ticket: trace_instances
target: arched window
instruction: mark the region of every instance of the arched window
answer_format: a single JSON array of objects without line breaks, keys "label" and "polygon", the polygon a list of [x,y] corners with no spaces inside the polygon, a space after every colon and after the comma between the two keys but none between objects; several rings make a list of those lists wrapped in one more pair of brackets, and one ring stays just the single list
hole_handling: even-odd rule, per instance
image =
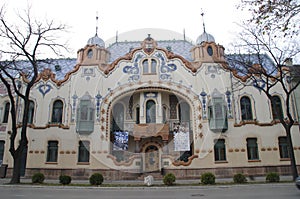
[{"label": "arched window", "polygon": [[33,123],[34,111],[34,106],[35,106],[33,101],[31,101],[29,102],[28,117],[28,124],[32,124]]},{"label": "arched window", "polygon": [[146,123],[156,123],[156,105],[154,101],[153,100],[149,100],[148,102],[147,100],[146,107]]},{"label": "arched window", "polygon": [[52,114],[52,118],[51,122],[54,123],[62,123],[63,106],[63,102],[61,100],[57,100],[53,103]]},{"label": "arched window", "polygon": [[252,109],[251,105],[251,101],[249,97],[245,96],[243,96],[240,100],[241,112],[242,120],[253,120]]},{"label": "arched window", "polygon": [[151,59],[151,73],[156,73],[156,71],[157,61],[153,59]]},{"label": "arched window", "polygon": [[113,131],[123,131],[124,129],[124,106],[120,103],[116,103],[118,104],[114,105],[113,109],[113,113],[112,117],[113,121]]},{"label": "arched window", "polygon": [[281,100],[279,96],[272,96],[271,102],[272,110],[272,115],[274,120],[277,119],[283,118],[283,112],[282,107]]},{"label": "arched window", "polygon": [[3,121],[1,122],[6,123],[8,122],[8,118],[10,109],[10,104],[8,101],[5,105],[3,119]]},{"label": "arched window", "polygon": [[148,59],[146,59],[142,62],[143,68],[143,74],[145,74],[149,73],[149,66]]}]

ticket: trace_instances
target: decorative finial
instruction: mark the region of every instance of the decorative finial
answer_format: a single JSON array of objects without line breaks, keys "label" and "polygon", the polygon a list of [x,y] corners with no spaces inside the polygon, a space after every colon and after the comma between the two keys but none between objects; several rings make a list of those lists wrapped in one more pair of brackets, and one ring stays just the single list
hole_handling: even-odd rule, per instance
[{"label": "decorative finial", "polygon": [[185,31],[185,27],[183,30],[183,36],[184,42],[186,40]]},{"label": "decorative finial", "polygon": [[202,13],[201,13],[203,24],[203,31],[206,32],[205,28],[204,15],[203,9],[201,9]]},{"label": "decorative finial", "polygon": [[96,35],[97,37],[98,29],[98,18],[99,20],[98,14],[98,10],[96,13]]}]

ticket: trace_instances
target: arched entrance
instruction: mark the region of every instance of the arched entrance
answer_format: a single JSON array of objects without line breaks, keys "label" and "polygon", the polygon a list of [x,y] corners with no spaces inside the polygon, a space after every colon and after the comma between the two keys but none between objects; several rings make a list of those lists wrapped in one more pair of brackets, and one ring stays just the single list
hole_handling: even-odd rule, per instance
[{"label": "arched entrance", "polygon": [[157,145],[149,144],[143,148],[144,158],[144,172],[148,172],[159,171],[160,169],[160,151]]}]

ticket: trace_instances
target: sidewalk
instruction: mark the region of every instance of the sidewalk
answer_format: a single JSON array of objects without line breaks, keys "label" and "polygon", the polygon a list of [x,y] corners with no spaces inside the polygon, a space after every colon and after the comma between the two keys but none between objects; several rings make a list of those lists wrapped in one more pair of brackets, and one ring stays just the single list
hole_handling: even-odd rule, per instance
[{"label": "sidewalk", "polygon": [[[140,186],[144,185],[144,181],[138,180],[117,180],[119,181],[104,180],[103,183],[105,185],[110,185],[108,184],[115,185],[124,185],[124,186],[128,185],[133,186],[135,185]],[[193,185],[200,184],[200,176],[199,179],[186,180],[182,179],[176,179],[176,184],[181,185]],[[233,183],[233,179],[231,178],[219,178],[221,179],[216,178],[216,183]],[[86,180],[72,180],[71,184],[85,185],[89,185],[89,181],[88,179]],[[265,177],[254,177],[256,178],[252,179],[247,178],[247,182],[261,182],[265,182]],[[59,184],[59,180],[53,179],[45,179],[44,183],[55,184]],[[288,181],[292,181],[292,176],[280,176],[280,180],[281,182]],[[10,178],[0,178],[0,185],[4,185],[9,183],[10,182]],[[29,178],[21,178],[21,183],[31,183],[31,179]],[[154,178],[154,185],[162,185],[164,181],[160,180],[155,180]]]}]

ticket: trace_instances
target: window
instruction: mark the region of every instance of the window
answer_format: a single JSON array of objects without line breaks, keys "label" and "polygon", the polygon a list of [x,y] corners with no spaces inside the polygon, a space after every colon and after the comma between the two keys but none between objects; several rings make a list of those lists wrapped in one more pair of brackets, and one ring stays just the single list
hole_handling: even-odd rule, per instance
[{"label": "window", "polygon": [[78,157],[78,162],[89,162],[89,161],[90,152],[89,154],[90,149],[90,145],[89,141],[81,141],[79,142]]},{"label": "window", "polygon": [[57,162],[58,154],[58,141],[48,141],[47,157],[47,162]]},{"label": "window", "polygon": [[212,99],[209,106],[208,107],[209,125],[211,130],[217,132],[222,131],[220,132],[224,132],[228,129],[227,112],[225,102],[222,97],[216,97]]},{"label": "window", "polygon": [[80,101],[77,111],[76,129],[78,133],[90,133],[94,131],[94,106],[89,95],[85,95]]},{"label": "window", "polygon": [[272,115],[274,120],[277,119],[283,118],[283,114],[281,100],[279,96],[273,96],[271,102],[272,111]]},{"label": "window", "polygon": [[285,159],[283,158],[288,158],[290,157],[289,154],[288,146],[287,141],[287,137],[279,137],[278,139],[279,143],[279,146],[280,158]]},{"label": "window", "polygon": [[53,103],[52,114],[52,118],[51,122],[54,123],[62,123],[63,106],[63,102],[61,100],[57,100]]},{"label": "window", "polygon": [[156,68],[157,64],[156,60],[152,59],[151,60],[151,71],[152,75],[154,73],[156,73]]},{"label": "window", "polygon": [[10,109],[10,104],[8,101],[5,105],[3,119],[3,121],[1,122],[6,123],[8,122],[8,118]]},{"label": "window", "polygon": [[210,46],[207,47],[207,52],[209,56],[212,56],[213,54],[213,48]]},{"label": "window", "polygon": [[240,100],[241,112],[242,120],[253,120],[252,111],[251,102],[249,97],[245,96],[243,96]]},{"label": "window", "polygon": [[143,67],[143,73],[146,74],[150,72],[148,72],[149,70],[149,66],[147,58],[146,61],[145,59],[142,63]]},{"label": "window", "polygon": [[258,151],[257,138],[248,138],[247,141],[247,150],[248,160],[258,160],[259,158]]},{"label": "window", "polygon": [[226,161],[226,154],[225,141],[224,139],[220,139],[218,140],[217,140],[214,146],[214,149],[215,161]]},{"label": "window", "polygon": [[2,141],[1,139],[0,144],[0,166],[3,161],[4,153],[5,145],[5,141]]},{"label": "window", "polygon": [[179,105],[179,118],[180,122],[189,122],[190,120],[190,109],[189,105],[185,102],[181,103]]},{"label": "window", "polygon": [[140,122],[140,108],[138,107],[136,107],[136,124],[139,124]]},{"label": "window", "polygon": [[114,107],[113,109],[113,113],[112,117],[113,121],[113,131],[123,131],[124,129],[124,117],[125,113],[124,111],[124,107],[121,103],[117,103]]},{"label": "window", "polygon": [[156,105],[154,101],[153,100],[149,100],[148,102],[147,100],[146,107],[146,123],[156,123]]},{"label": "window", "polygon": [[157,62],[155,59],[146,59],[142,62],[143,68],[143,74],[156,74]]},{"label": "window", "polygon": [[87,53],[87,56],[89,59],[92,58],[93,54],[93,50],[91,49],[89,49]]},{"label": "window", "polygon": [[33,123],[34,111],[34,102],[32,101],[29,102],[28,118],[28,124],[32,124]]}]

